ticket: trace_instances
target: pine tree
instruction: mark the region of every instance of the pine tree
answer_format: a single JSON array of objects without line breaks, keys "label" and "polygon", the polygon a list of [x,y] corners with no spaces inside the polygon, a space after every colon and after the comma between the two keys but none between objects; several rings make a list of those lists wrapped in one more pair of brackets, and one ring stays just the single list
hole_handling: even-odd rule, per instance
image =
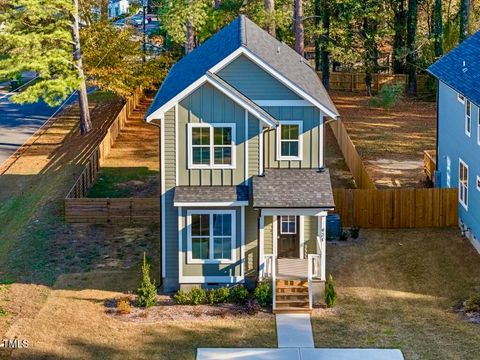
[{"label": "pine tree", "polygon": [[417,69],[417,51],[416,46],[417,24],[417,10],[418,0],[408,0],[407,32],[407,49],[408,53],[406,58],[407,62],[407,72],[408,76],[407,93],[408,95],[413,96],[417,94],[417,81],[416,77]]},{"label": "pine tree", "polygon": [[326,305],[329,308],[334,306],[336,302],[337,298],[337,294],[334,288],[334,284],[333,277],[330,273],[329,276],[325,285],[325,292],[324,296]]},{"label": "pine tree", "polygon": [[[41,99],[51,106],[58,106],[72,93],[76,90],[86,89],[85,80],[79,67],[81,56],[79,45],[75,40],[73,29],[75,13],[75,4],[70,0],[11,0],[5,10],[0,13],[0,22],[2,26],[0,33],[0,52],[7,56],[0,58],[0,78],[11,78],[25,71],[35,71],[38,75],[37,81],[22,91],[12,96],[12,100],[19,103],[33,103]],[[88,106],[84,110],[80,120],[82,129],[86,132],[90,128]]]},{"label": "pine tree", "polygon": [[269,34],[275,37],[276,36],[275,17],[275,4],[274,0],[264,0],[265,12],[266,10],[267,16],[267,25],[266,29]]},{"label": "pine tree", "polygon": [[443,17],[442,10],[442,0],[435,0],[434,6],[433,23],[434,47],[434,53],[437,58],[443,55],[443,22],[442,15]]},{"label": "pine tree", "polygon": [[304,55],[304,36],[303,13],[303,0],[294,0],[294,14],[295,36],[295,51],[303,57]]},{"label": "pine tree", "polygon": [[460,0],[460,15],[459,13],[460,20],[459,25],[460,23],[460,42],[461,42],[467,38],[469,25],[470,11],[470,0]]},{"label": "pine tree", "polygon": [[150,277],[150,266],[147,261],[145,252],[143,258],[142,269],[141,267],[142,275],[142,280],[140,286],[137,290],[137,306],[147,308],[152,306],[156,304],[157,290],[155,280],[152,281]]}]

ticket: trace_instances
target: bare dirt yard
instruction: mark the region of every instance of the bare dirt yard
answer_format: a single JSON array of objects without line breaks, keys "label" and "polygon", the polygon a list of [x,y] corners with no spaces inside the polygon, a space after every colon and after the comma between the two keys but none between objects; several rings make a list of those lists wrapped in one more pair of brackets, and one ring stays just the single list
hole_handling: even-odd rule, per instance
[{"label": "bare dirt yard", "polygon": [[466,239],[459,237],[457,229],[417,229],[413,230],[361,230],[360,240],[327,245],[327,271],[333,274],[338,294],[338,304],[332,309],[316,311],[312,319],[316,347],[373,347],[400,348],[407,359],[477,359],[480,352],[480,325],[468,322],[454,310],[456,305],[472,294],[480,292],[480,256]]},{"label": "bare dirt yard", "polygon": [[423,150],[435,149],[436,129],[436,103],[404,98],[400,100],[393,109],[372,108],[369,104],[370,98],[358,93],[342,92],[332,92],[331,96],[339,111],[349,134],[365,164],[370,175],[378,187],[382,188],[395,187],[425,187],[425,175],[423,171]]},{"label": "bare dirt yard", "polygon": [[325,145],[324,147],[325,151],[325,166],[329,169],[332,186],[334,188],[346,188],[348,189],[355,188],[355,183],[334,135],[329,125],[324,127]]}]

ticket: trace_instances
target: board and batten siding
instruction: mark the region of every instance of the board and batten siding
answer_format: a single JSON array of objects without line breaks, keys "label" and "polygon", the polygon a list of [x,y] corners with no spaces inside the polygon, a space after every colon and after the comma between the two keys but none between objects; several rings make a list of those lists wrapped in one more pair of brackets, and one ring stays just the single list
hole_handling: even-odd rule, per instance
[{"label": "board and batten siding", "polygon": [[164,248],[166,262],[165,267],[166,273],[164,279],[164,287],[166,291],[175,290],[178,286],[178,230],[177,210],[174,206],[174,190],[176,185],[175,162],[175,109],[171,108],[165,115],[164,124],[164,164],[163,164],[165,172],[164,176],[165,184],[165,209],[163,209],[165,222],[165,250]]},{"label": "board and batten siding", "polygon": [[301,100],[302,98],[280,82],[271,75],[244,56],[241,55],[216,74],[222,78],[250,99],[255,100]]}]

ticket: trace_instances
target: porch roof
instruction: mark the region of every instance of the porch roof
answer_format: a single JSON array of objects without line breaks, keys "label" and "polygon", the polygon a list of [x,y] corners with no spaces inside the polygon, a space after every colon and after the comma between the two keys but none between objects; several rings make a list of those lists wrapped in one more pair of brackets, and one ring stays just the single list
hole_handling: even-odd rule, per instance
[{"label": "porch roof", "polygon": [[174,206],[181,206],[243,206],[248,205],[249,197],[248,186],[178,186],[175,188],[174,201]]},{"label": "porch roof", "polygon": [[260,208],[318,208],[331,209],[335,207],[329,172],[327,169],[320,171],[317,169],[265,169],[264,176],[255,176],[253,179],[253,207]]}]

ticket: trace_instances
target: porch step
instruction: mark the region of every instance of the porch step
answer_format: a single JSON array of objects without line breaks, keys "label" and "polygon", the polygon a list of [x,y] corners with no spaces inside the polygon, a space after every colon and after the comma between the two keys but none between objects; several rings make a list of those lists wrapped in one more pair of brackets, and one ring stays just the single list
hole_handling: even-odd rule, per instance
[{"label": "porch step", "polygon": [[304,301],[308,302],[309,300],[309,295],[308,293],[304,294],[294,294],[296,293],[290,294],[281,294],[277,293],[276,295],[276,299],[277,303],[280,301]]},{"label": "porch step", "polygon": [[281,279],[277,279],[276,282],[276,286],[279,287],[307,287],[308,289],[308,281],[302,280],[293,280]]},{"label": "porch step", "polygon": [[273,310],[274,315],[275,314],[288,313],[298,313],[311,314],[312,311],[307,307],[308,308],[294,307],[281,307]]},{"label": "porch step", "polygon": [[275,300],[275,304],[274,313],[310,313],[309,302],[309,292],[308,281],[301,279],[276,279]]},{"label": "porch step", "polygon": [[300,286],[280,286],[280,288],[277,284],[277,293],[286,294],[300,294],[304,293],[308,294],[308,287]]}]

